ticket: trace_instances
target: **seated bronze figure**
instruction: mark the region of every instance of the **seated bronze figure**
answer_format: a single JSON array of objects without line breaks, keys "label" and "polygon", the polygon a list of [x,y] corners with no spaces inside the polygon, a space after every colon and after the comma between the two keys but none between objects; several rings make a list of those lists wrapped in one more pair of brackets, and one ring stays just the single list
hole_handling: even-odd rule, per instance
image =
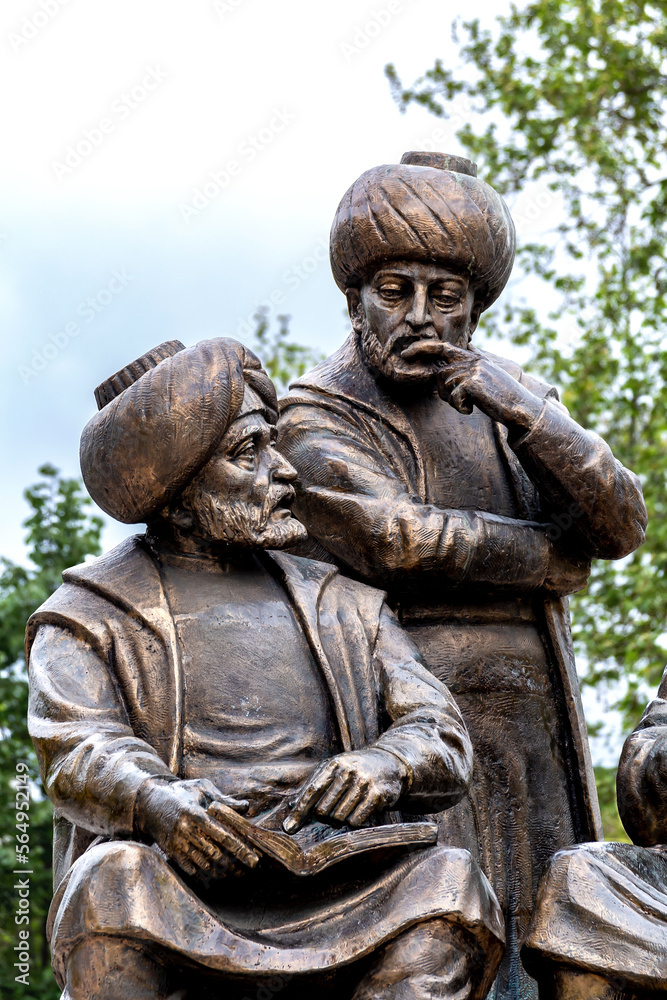
[{"label": "seated bronze figure", "polygon": [[624,744],[617,779],[618,809],[632,843],[585,844],[556,853],[542,883],[531,932],[526,943],[525,960],[541,983],[540,995],[543,1000],[653,1000],[667,995],[667,674],[665,670],[656,700],[651,701],[637,727]]},{"label": "seated bronze figure", "polygon": [[428,671],[378,590],[346,578],[332,565],[285,554],[306,532],[290,511],[295,470],[273,447],[277,409],[275,390],[254,355],[232,340],[215,339],[185,350],[178,341],[162,345],[109,379],[96,392],[99,408],[81,436],[81,466],[90,493],[103,509],[124,523],[147,523],[147,530],[98,559],[65,572],[63,585],[30,619],[27,638],[31,691],[29,721],[45,787],[55,807],[54,898],[48,924],[55,971],[65,1000],[146,1000],[280,996],[398,1000],[485,997],[493,980],[503,949],[503,920],[492,889],[468,851],[435,843],[437,828],[421,816],[449,808],[467,794],[473,755],[461,714],[446,688]]}]

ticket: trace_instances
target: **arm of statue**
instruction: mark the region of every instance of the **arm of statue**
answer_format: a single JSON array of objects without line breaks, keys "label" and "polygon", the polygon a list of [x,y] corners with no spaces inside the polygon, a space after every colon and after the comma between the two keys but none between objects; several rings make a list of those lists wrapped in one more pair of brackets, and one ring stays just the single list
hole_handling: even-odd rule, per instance
[{"label": "arm of statue", "polygon": [[344,564],[378,586],[406,585],[416,578],[423,582],[431,578],[441,587],[471,586],[526,593],[543,587],[557,596],[572,593],[586,585],[590,564],[586,556],[569,556],[549,541],[544,525],[478,511],[444,510],[423,502],[411,493],[392,468],[386,453],[386,441],[379,440],[363,417],[337,409],[302,404],[291,406],[283,413],[279,426],[279,448],[300,473],[294,512],[306,524],[311,535]]},{"label": "arm of statue", "polygon": [[392,612],[384,605],[374,651],[374,661],[385,729],[374,743],[365,749],[341,754],[330,759],[318,768],[302,790],[283,828],[293,833],[311,814],[346,822],[353,826],[363,825],[373,813],[394,807],[420,813],[441,811],[455,804],[466,794],[472,777],[472,748],[466,728],[456,704],[447,690],[422,664],[420,655]]},{"label": "arm of statue", "polygon": [[619,813],[625,828],[634,843],[644,846],[667,844],[667,671],[665,671],[657,697],[648,706],[638,726],[625,742],[619,764],[617,779],[617,793]]},{"label": "arm of statue", "polygon": [[439,378],[439,395],[462,413],[471,413],[473,403],[493,420],[506,424],[509,431],[509,442],[521,464],[547,504],[557,513],[567,513],[574,532],[583,539],[592,557],[618,559],[632,552],[643,542],[647,519],[640,483],[636,476],[615,459],[608,446],[599,436],[580,427],[556,399],[540,397],[485,355],[442,343],[443,354],[448,363]]},{"label": "arm of statue", "polygon": [[374,659],[386,727],[373,745],[395,755],[408,766],[408,780],[405,784],[398,804],[401,809],[419,813],[444,811],[459,802],[467,793],[472,778],[473,752],[467,729],[457,705],[447,688],[424,666],[421,655],[392,612],[384,605],[374,651]]},{"label": "arm of statue", "polygon": [[150,777],[139,789],[135,804],[135,830],[142,838],[155,843],[163,849],[167,856],[189,874],[204,877],[239,870],[233,859],[251,868],[257,865],[259,857],[255,850],[249,847],[219,819],[214,819],[206,810],[212,802],[222,803],[242,813],[247,807],[249,802],[222,795],[208,779],[179,780],[170,782]]},{"label": "arm of statue", "polygon": [[[257,863],[258,855],[206,813],[206,805],[214,798],[225,800],[208,781],[179,781],[149,744],[135,736],[106,664],[87,643],[55,625],[41,625],[38,630],[30,655],[29,728],[39,759],[43,784],[58,813],[76,825],[103,836],[153,840],[188,873],[211,873],[224,864],[230,855],[251,866]],[[227,799],[226,804],[241,810],[245,803]]]}]

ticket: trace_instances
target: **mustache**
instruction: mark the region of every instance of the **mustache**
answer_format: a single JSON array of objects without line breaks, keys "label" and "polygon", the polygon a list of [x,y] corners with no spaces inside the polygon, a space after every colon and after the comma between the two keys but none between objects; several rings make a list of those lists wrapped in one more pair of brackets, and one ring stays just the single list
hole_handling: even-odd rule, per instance
[{"label": "mustache", "polygon": [[264,497],[261,505],[249,503],[244,501],[229,501],[222,497],[209,496],[208,504],[229,527],[235,524],[238,528],[239,523],[251,524],[256,531],[263,531],[267,526],[271,516],[275,511],[282,508],[290,509],[295,497],[295,490],[291,485],[285,484],[271,486]]},{"label": "mustache", "polygon": [[432,326],[428,326],[419,332],[415,332],[412,328],[404,324],[392,333],[382,347],[371,329],[366,330],[366,335],[372,337],[376,342],[376,347],[380,348],[379,359],[382,363],[386,363],[392,354],[399,355],[408,347],[419,342],[427,342],[440,343],[440,339]]},{"label": "mustache", "polygon": [[280,484],[282,485],[270,487],[266,499],[266,503],[269,507],[269,513],[280,507],[290,508],[295,498],[296,493],[294,487],[288,484]]},{"label": "mustache", "polygon": [[209,493],[199,497],[195,506],[197,523],[201,532],[218,542],[244,547],[265,547],[280,548],[295,544],[306,536],[306,529],[292,516],[272,521],[271,516],[274,511],[281,508],[288,509],[294,495],[294,488],[287,486],[273,488],[264,498],[261,504],[240,500],[229,501]]},{"label": "mustache", "polygon": [[398,331],[391,335],[383,351],[383,355],[387,356],[392,353],[401,354],[407,348],[419,342],[428,342],[439,343],[440,340],[435,331],[424,331],[417,333],[411,330],[407,331]]}]

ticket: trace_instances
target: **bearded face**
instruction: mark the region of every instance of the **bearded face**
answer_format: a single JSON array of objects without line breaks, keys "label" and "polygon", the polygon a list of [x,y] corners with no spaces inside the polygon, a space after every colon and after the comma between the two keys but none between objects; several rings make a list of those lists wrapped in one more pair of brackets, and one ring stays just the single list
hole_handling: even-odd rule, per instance
[{"label": "bearded face", "polygon": [[275,428],[257,411],[239,416],[229,427],[215,453],[171,507],[168,517],[195,538],[209,544],[239,548],[284,548],[292,546],[306,537],[307,533],[302,524],[292,516],[290,507],[295,495],[292,483],[296,478],[296,471],[273,446]]},{"label": "bearded face", "polygon": [[[390,382],[418,385],[431,383],[443,360],[433,350],[435,342],[444,341],[466,349],[478,320],[480,310],[468,277],[439,266],[407,261],[388,264],[379,268],[363,282],[360,288],[348,291],[348,304],[353,327],[359,335],[362,351],[369,365]],[[409,357],[403,356],[409,347]]]},{"label": "bearded face", "polygon": [[183,497],[183,507],[191,514],[193,534],[205,540],[238,547],[280,549],[292,546],[306,537],[306,528],[291,515],[289,507],[294,497],[293,488],[274,488],[267,492],[263,502],[254,502],[238,498],[233,500],[214,494],[198,485]]}]

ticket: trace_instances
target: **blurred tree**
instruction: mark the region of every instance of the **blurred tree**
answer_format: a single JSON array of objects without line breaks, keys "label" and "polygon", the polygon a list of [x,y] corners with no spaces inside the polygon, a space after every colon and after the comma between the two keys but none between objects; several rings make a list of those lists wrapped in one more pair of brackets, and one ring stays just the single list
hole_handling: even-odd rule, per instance
[{"label": "blurred tree", "polygon": [[[52,465],[44,465],[38,470],[41,480],[24,492],[32,514],[24,522],[30,567],[26,568],[0,557],[0,784],[3,807],[0,811],[0,858],[5,875],[0,892],[0,965],[7,973],[2,995],[9,1000],[58,1000],[60,993],[53,976],[44,932],[47,913],[52,894],[52,815],[50,802],[44,797],[39,780],[37,761],[27,729],[27,680],[23,652],[25,625],[29,616],[59,586],[63,570],[84,560],[87,555],[99,554],[102,519],[87,512],[92,502],[83,492],[78,480],[62,478]],[[20,761],[28,765],[32,782],[29,830],[30,892],[31,967],[28,986],[16,982],[13,974],[18,927],[13,920],[18,900],[11,871],[21,867],[15,859],[16,815],[14,811],[16,766]]]},{"label": "blurred tree", "polygon": [[257,324],[253,341],[249,346],[259,357],[268,374],[274,383],[279,397],[286,392],[290,382],[324,359],[324,355],[309,348],[290,341],[289,323],[290,317],[286,315],[277,316],[278,329],[271,334],[267,308],[259,308],[254,317]]},{"label": "blurred tree", "polygon": [[[665,665],[667,604],[667,350],[663,336],[667,321],[667,272],[663,253],[667,239],[667,5],[664,0],[536,0],[497,18],[494,30],[483,30],[478,20],[452,26],[462,61],[456,71],[439,61],[410,87],[404,87],[393,65],[385,69],[400,110],[417,103],[443,119],[467,107],[469,121],[454,133],[469,156],[480,165],[480,175],[519,207],[517,275],[527,279],[520,294],[516,281],[484,321],[486,331],[532,349],[532,368],[557,385],[576,420],[606,437],[618,458],[641,476],[650,517],[646,545],[621,563],[596,563],[587,591],[573,599],[574,639],[587,669],[584,684],[613,687],[628,730],[636,722]],[[521,242],[521,214],[536,221],[547,210],[558,223],[537,242]]]},{"label": "blurred tree", "polygon": [[618,812],[616,790],[616,767],[596,766],[594,769],[601,813],[605,840],[615,842],[629,842],[629,838],[624,829]]}]

